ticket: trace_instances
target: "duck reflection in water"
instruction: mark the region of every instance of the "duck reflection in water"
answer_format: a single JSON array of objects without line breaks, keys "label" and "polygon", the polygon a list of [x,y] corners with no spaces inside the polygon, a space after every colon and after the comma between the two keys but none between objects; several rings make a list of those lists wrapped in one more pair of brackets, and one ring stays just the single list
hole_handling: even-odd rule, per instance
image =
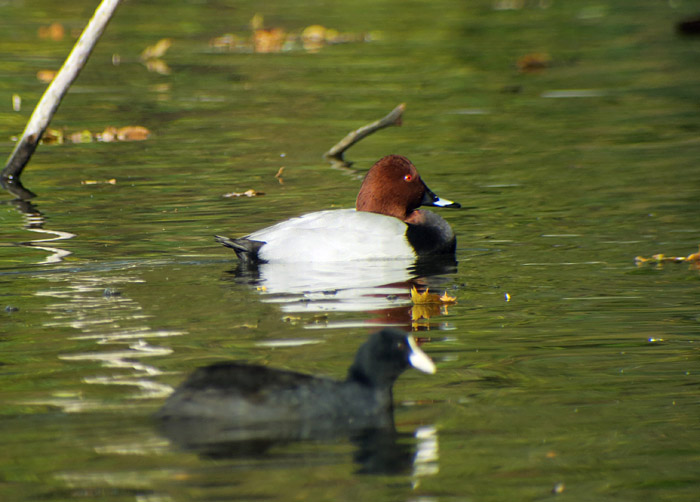
[{"label": "duck reflection in water", "polygon": [[[326,320],[324,327],[340,327],[372,325],[390,325],[409,329],[412,325],[410,290],[414,287],[423,292],[427,287],[434,292],[446,286],[458,268],[453,256],[424,260],[358,261],[343,263],[305,263],[292,266],[282,263],[270,263],[260,264],[253,268],[240,266],[226,273],[223,280],[247,285],[255,288],[262,302],[276,304],[284,314],[315,314],[365,312],[373,315],[368,321],[355,318]],[[308,327],[316,327],[315,322]]]},{"label": "duck reflection in water", "polygon": [[355,461],[361,464],[360,472],[403,472],[413,463],[413,453],[410,445],[394,428],[392,386],[401,373],[410,366],[427,373],[435,373],[436,369],[431,359],[420,349],[412,336],[397,329],[387,328],[373,334],[359,349],[345,379],[341,381],[294,372],[235,362],[219,363],[198,369],[171,395],[157,415],[163,434],[182,447],[197,451],[208,457],[263,455],[274,444],[311,440],[322,441],[348,437],[356,446]]}]

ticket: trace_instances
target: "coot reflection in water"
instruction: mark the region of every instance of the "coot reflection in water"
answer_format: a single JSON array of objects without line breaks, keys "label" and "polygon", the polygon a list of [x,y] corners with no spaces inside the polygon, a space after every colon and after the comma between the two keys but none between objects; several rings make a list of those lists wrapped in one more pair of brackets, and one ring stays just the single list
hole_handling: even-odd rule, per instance
[{"label": "coot reflection in water", "polygon": [[435,364],[417,345],[412,336],[396,329],[387,328],[373,334],[359,349],[345,379],[341,381],[294,372],[235,362],[225,362],[199,368],[171,395],[157,415],[162,433],[183,448],[197,451],[208,457],[264,455],[272,445],[294,441],[331,440],[346,437],[358,448],[353,458],[362,465],[361,472],[402,472],[412,463],[412,446],[396,432],[393,419],[392,385],[400,374],[410,366],[428,373],[435,373]]}]

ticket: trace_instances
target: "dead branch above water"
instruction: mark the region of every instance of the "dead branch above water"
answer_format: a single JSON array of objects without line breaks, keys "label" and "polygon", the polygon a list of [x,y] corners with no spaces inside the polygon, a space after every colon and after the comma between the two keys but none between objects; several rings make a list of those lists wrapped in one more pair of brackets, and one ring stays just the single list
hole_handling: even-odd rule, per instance
[{"label": "dead branch above water", "polygon": [[324,154],[325,158],[336,164],[340,164],[348,167],[350,163],[344,160],[343,155],[346,150],[367,136],[383,128],[390,126],[400,126],[402,123],[402,115],[406,107],[405,103],[402,103],[383,118],[371,123],[351,132]]}]

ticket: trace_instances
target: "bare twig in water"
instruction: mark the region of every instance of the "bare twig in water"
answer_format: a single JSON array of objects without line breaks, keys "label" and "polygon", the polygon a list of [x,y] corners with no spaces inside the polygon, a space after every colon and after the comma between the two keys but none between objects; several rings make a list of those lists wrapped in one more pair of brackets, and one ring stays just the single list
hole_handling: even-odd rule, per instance
[{"label": "bare twig in water", "polygon": [[0,185],[21,199],[32,198],[34,194],[23,187],[19,179],[20,175],[36,148],[38,143],[70,86],[80,72],[118,5],[121,0],[102,0],[62,67],[45,92],[35,109],[23,133],[0,175]]},{"label": "bare twig in water", "polygon": [[346,162],[343,157],[344,152],[365,137],[383,128],[390,126],[400,126],[402,123],[402,115],[405,109],[405,103],[402,103],[383,118],[372,123],[364,126],[350,133],[323,155],[325,158],[333,162],[347,166],[351,164]]}]

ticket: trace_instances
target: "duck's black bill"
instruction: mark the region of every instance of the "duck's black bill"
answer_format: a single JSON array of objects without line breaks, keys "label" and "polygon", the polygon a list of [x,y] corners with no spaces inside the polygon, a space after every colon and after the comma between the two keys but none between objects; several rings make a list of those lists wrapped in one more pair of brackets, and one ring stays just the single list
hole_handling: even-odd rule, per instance
[{"label": "duck's black bill", "polygon": [[422,200],[420,205],[427,206],[431,206],[449,208],[461,208],[461,205],[459,203],[455,202],[445,199],[439,197],[426,186],[425,187],[425,192]]}]

